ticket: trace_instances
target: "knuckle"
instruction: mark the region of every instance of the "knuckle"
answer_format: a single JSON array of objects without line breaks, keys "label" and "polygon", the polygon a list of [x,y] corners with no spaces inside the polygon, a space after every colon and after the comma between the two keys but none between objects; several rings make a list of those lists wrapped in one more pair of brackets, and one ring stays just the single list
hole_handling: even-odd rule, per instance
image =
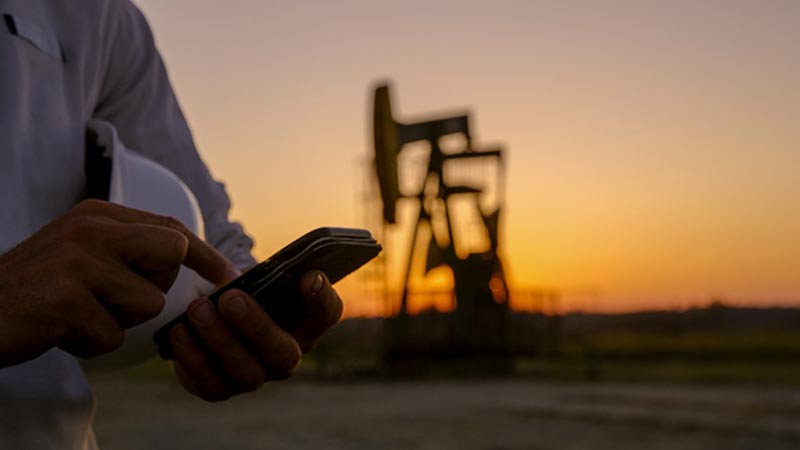
[{"label": "knuckle", "polygon": [[126,326],[134,326],[140,324],[157,316],[163,309],[166,303],[165,296],[159,291],[155,292],[148,292],[131,299],[129,304],[136,305],[136,309],[131,311],[128,318],[126,316]]},{"label": "knuckle", "polygon": [[227,349],[239,347],[242,345],[236,337],[230,332],[223,332],[221,333],[214,333],[209,339],[214,340],[214,348]]},{"label": "knuckle", "polygon": [[171,240],[168,247],[170,251],[169,255],[172,257],[173,261],[176,265],[182,263],[185,258],[188,248],[188,242],[186,237],[181,234],[173,233]]},{"label": "knuckle", "polygon": [[124,332],[119,326],[105,326],[107,327],[98,328],[95,338],[95,347],[100,354],[113,351],[119,348],[122,344],[124,340]]},{"label": "knuckle", "polygon": [[54,326],[57,325],[61,335],[66,335],[81,329],[81,324],[86,318],[87,314],[84,313],[83,303],[86,301],[85,297],[85,289],[78,281],[73,278],[68,280],[60,289],[62,294],[57,298],[55,303],[51,305],[50,312],[54,319]]},{"label": "knuckle", "polygon": [[87,358],[96,356],[111,352],[117,349],[122,345],[124,338],[124,332],[121,328],[109,326],[106,327],[94,325],[95,326],[83,326],[80,338],[75,340],[81,344],[75,346],[73,353],[82,358]]},{"label": "knuckle", "polygon": [[227,400],[231,395],[223,382],[216,378],[209,377],[202,380],[198,380],[198,393],[201,398],[209,402],[217,402]]},{"label": "knuckle", "polygon": [[250,337],[250,339],[256,342],[263,342],[271,338],[272,330],[270,322],[266,320],[260,320],[256,322],[249,325],[249,328],[246,323],[245,325],[247,333]]},{"label": "knuckle", "polygon": [[280,371],[272,371],[271,370],[269,379],[272,381],[277,381],[284,380],[289,378],[293,375],[294,369],[286,371],[284,371],[278,372]]},{"label": "knuckle", "polygon": [[90,345],[80,342],[75,343],[70,343],[63,348],[68,352],[78,357],[86,359],[98,356],[103,353],[97,351]]},{"label": "knuckle", "polygon": [[291,340],[291,344],[286,346],[280,354],[272,355],[270,358],[268,366],[270,370],[270,377],[275,380],[284,379],[290,377],[300,362],[302,356],[302,352],[298,344],[293,340]]},{"label": "knuckle", "polygon": [[174,217],[170,216],[160,216],[160,221],[159,225],[164,227],[173,229],[182,233],[184,233],[188,231],[186,226],[179,220]]},{"label": "knuckle", "polygon": [[211,403],[215,403],[227,400],[232,396],[224,389],[216,389],[210,392],[204,392],[201,396],[202,399],[206,401]]},{"label": "knuckle", "polygon": [[90,288],[101,286],[108,282],[108,269],[107,265],[93,257],[86,251],[82,249],[79,253],[73,256],[73,268],[81,273],[84,280]]},{"label": "knuckle", "polygon": [[162,228],[166,228],[173,231],[160,233],[163,245],[172,261],[178,264],[182,262],[185,257],[189,244],[186,235],[188,232],[187,228],[179,221],[173,217],[165,216],[160,216],[159,224]]},{"label": "knuckle", "polygon": [[105,343],[107,351],[112,351],[117,349],[121,347],[124,341],[125,335],[124,331],[120,327],[115,327],[109,331],[105,338],[104,345]]},{"label": "knuckle", "polygon": [[91,212],[100,211],[106,208],[108,204],[108,202],[97,199],[88,199],[82,201],[75,206],[73,210],[80,213],[87,213]]},{"label": "knuckle", "polygon": [[231,377],[235,382],[238,388],[245,392],[257,390],[263,385],[266,378],[266,375],[260,367],[256,365],[252,365],[247,368],[236,370],[231,373]]},{"label": "knuckle", "polygon": [[147,297],[149,297],[146,302],[148,306],[145,312],[149,319],[154,317],[158,315],[164,308],[166,304],[166,300],[165,296],[162,292],[158,291]]},{"label": "knuckle", "polygon": [[92,216],[79,216],[68,221],[64,228],[64,232],[68,238],[79,240],[86,238],[97,238],[103,236],[106,232],[107,222],[102,219],[103,218]]},{"label": "knuckle", "polygon": [[48,341],[57,344],[66,340],[69,335],[69,327],[62,323],[55,322],[48,325],[47,331]]},{"label": "knuckle", "polygon": [[[73,242],[62,242],[58,251],[63,267],[74,269],[78,269],[82,272],[88,272],[87,267],[89,265],[94,265],[93,259],[84,247]],[[90,267],[93,269],[96,267]]]}]

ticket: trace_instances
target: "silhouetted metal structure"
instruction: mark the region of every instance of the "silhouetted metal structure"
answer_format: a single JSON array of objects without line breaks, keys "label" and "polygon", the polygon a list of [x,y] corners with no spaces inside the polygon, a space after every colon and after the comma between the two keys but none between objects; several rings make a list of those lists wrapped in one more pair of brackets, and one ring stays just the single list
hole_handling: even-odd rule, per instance
[{"label": "silhouetted metal structure", "polygon": [[[398,204],[404,202],[413,203],[415,210],[405,265],[402,293],[396,314],[388,319],[386,353],[390,360],[408,357],[489,356],[495,359],[504,359],[508,353],[507,331],[509,294],[503,267],[498,254],[498,235],[504,192],[504,173],[503,150],[499,148],[478,148],[473,144],[468,113],[414,122],[399,122],[393,116],[388,85],[379,85],[374,91],[374,157],[385,228],[398,224]],[[455,307],[452,313],[438,315],[434,318],[409,315],[409,297],[412,272],[421,272],[425,274],[440,266],[448,267],[453,274]],[[399,162],[406,145],[418,142],[426,143],[428,150],[421,173],[411,173]],[[421,177],[419,188],[414,192],[401,192],[401,174]],[[451,136],[462,136],[462,146],[454,150],[442,148],[442,139]],[[423,260],[414,256],[425,245],[417,242],[429,235],[423,267],[413,267]],[[458,179],[459,168],[477,167],[477,176]],[[483,242],[483,248],[476,250],[462,244],[478,236]],[[494,205],[488,211],[485,200],[490,191],[494,197]],[[480,217],[471,224],[459,216]],[[495,170],[493,176],[483,176],[487,168]]]}]

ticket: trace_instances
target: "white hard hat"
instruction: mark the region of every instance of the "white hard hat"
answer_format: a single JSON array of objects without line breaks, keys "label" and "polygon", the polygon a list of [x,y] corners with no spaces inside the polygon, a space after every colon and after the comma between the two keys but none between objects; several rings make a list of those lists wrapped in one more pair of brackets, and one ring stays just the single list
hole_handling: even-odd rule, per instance
[{"label": "white hard hat", "polygon": [[[104,121],[91,121],[88,128],[97,135],[96,145],[105,149],[104,156],[111,161],[110,185],[108,193],[109,201],[129,207],[176,218],[204,240],[204,224],[196,198],[186,185],[174,174],[164,167],[126,148],[121,141],[114,126]],[[119,349],[111,353],[81,362],[85,368],[119,368],[140,364],[157,355],[152,337],[157,329],[184,312],[192,301],[198,297],[207,294],[213,289],[212,285],[192,270],[182,266],[176,279],[166,296],[165,307],[158,316],[125,332],[125,341]]]}]

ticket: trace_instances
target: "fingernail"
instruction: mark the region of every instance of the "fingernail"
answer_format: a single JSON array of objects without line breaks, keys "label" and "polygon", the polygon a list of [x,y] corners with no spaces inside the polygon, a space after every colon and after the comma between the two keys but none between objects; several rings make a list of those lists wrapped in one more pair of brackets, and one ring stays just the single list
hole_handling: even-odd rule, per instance
[{"label": "fingernail", "polygon": [[226,313],[230,316],[234,318],[239,319],[243,318],[247,313],[247,306],[245,300],[241,294],[236,294],[231,298],[227,299],[224,303],[223,307]]},{"label": "fingernail", "polygon": [[321,273],[317,273],[312,286],[312,292],[316,294],[317,293],[322,289],[324,282],[324,281],[323,277]]},{"label": "fingernail", "polygon": [[205,326],[211,325],[215,319],[215,313],[211,304],[206,301],[193,309],[191,313],[194,323],[195,321],[198,325]]},{"label": "fingernail", "polygon": [[173,337],[182,345],[187,346],[191,345],[192,343],[191,339],[185,326],[183,325],[177,325],[172,333]]}]

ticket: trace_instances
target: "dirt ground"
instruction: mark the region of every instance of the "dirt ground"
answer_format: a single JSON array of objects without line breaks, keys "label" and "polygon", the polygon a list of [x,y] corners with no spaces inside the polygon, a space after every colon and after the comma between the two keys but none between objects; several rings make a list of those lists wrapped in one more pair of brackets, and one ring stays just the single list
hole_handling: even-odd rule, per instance
[{"label": "dirt ground", "polygon": [[800,389],[756,387],[680,387],[635,385],[552,383],[519,380],[320,383],[297,379],[270,386],[257,393],[218,404],[206,404],[187,395],[176,385],[158,381],[105,379],[93,383],[99,403],[95,429],[101,447],[105,450],[148,449],[400,449],[477,449],[488,450],[515,449],[699,449],[800,449]]}]

